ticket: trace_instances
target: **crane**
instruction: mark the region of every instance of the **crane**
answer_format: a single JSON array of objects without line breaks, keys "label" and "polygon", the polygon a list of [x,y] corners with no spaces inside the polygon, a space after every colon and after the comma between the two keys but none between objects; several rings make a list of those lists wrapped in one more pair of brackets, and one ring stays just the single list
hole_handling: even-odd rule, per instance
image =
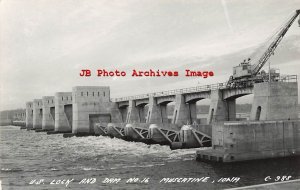
[{"label": "crane", "polygon": [[[262,77],[257,76],[262,73],[259,73],[262,68],[267,62],[271,56],[272,55],[273,55],[275,50],[289,29],[290,27],[299,15],[300,13],[300,8],[293,13],[293,15],[284,24],[276,34],[275,38],[268,47],[267,49],[255,64],[251,65],[250,62],[251,62],[251,58],[246,59],[241,63],[237,66],[233,68],[233,75],[231,75],[228,82],[227,83],[227,87],[241,87],[250,86],[254,84],[252,83],[262,82]],[[276,73],[273,69],[272,72],[275,76],[276,74]],[[300,17],[298,21],[299,26],[300,28]],[[277,73],[278,77],[280,73]]]}]

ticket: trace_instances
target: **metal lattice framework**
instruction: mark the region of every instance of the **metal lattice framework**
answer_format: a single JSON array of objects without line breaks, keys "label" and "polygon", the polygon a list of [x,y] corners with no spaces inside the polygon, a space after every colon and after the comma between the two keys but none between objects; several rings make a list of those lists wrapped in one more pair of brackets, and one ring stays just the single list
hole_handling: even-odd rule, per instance
[{"label": "metal lattice framework", "polygon": [[123,127],[119,127],[113,126],[112,127],[120,136],[124,137],[125,135],[125,129]]},{"label": "metal lattice framework", "polygon": [[102,134],[107,135],[107,131],[108,132],[106,127],[99,124],[100,125],[96,125],[99,130],[100,130]]},{"label": "metal lattice framework", "polygon": [[148,139],[149,137],[149,133],[148,129],[139,128],[133,127],[132,126],[132,130],[137,134],[141,137],[140,138],[144,139]]},{"label": "metal lattice framework", "polygon": [[180,142],[180,140],[179,133],[177,131],[164,129],[158,128],[157,129],[165,138],[169,143],[176,142]]},{"label": "metal lattice framework", "polygon": [[208,146],[212,145],[211,144],[211,137],[203,133],[198,131],[192,130],[192,132],[197,141],[201,147]]}]

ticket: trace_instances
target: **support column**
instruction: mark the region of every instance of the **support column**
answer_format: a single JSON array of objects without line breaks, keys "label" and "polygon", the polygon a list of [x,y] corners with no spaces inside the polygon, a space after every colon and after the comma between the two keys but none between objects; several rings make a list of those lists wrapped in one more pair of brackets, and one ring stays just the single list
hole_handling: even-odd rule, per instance
[{"label": "support column", "polygon": [[122,122],[124,122],[125,123],[127,118],[128,108],[129,107],[124,107],[126,108],[119,108],[120,114],[121,112]]},{"label": "support column", "polygon": [[211,124],[212,122],[227,121],[236,120],[236,102],[235,98],[224,100],[223,99],[222,91],[220,90],[213,90],[215,91],[211,91],[211,102],[209,110],[209,112],[207,120],[207,124]]},{"label": "support column", "polygon": [[159,106],[161,114],[162,122],[163,123],[169,123],[167,109],[167,104],[160,104]]},{"label": "support column", "polygon": [[225,121],[227,120],[226,113],[226,101],[223,100],[222,93],[220,90],[213,90],[215,91],[211,91],[211,102],[210,106],[209,111],[207,122],[207,124],[211,124],[212,122]]},{"label": "support column", "polygon": [[33,102],[33,129],[42,129],[42,122],[43,112],[42,108],[43,104],[42,103],[42,99],[34,99]]},{"label": "support column", "polygon": [[126,123],[135,123],[140,121],[139,116],[139,111],[137,107],[136,106],[136,102],[133,100],[129,100],[129,105],[127,115]]},{"label": "support column", "polygon": [[55,105],[55,131],[58,132],[71,132],[72,130],[72,92],[57,92],[56,94],[55,92],[55,97],[54,101]]},{"label": "support column", "polygon": [[235,121],[236,119],[236,99],[230,99],[226,100],[228,111],[228,120],[231,121]]},{"label": "support column", "polygon": [[197,113],[196,102],[190,102],[192,103],[188,103],[189,108],[190,118],[191,124],[196,123],[197,123]]},{"label": "support column", "polygon": [[26,115],[25,113],[26,120],[25,118],[26,124],[26,128],[29,130],[33,128],[33,102],[26,102]]},{"label": "support column", "polygon": [[139,123],[146,123],[145,114],[145,106],[138,106],[137,109],[138,109],[139,119]]},{"label": "support column", "polygon": [[185,103],[184,96],[180,94],[177,94],[175,98],[175,107],[173,116],[172,121],[173,124],[183,125],[189,123],[190,121],[190,113],[189,109],[188,104]]},{"label": "support column", "polygon": [[54,130],[55,120],[55,107],[54,96],[44,96],[42,97],[43,111],[42,128],[43,130],[48,131],[52,131]]},{"label": "support column", "polygon": [[167,112],[166,111],[166,106],[162,106],[165,107],[165,110],[162,110],[160,105],[157,104],[157,99],[154,97],[150,97],[149,100],[149,109],[147,113],[147,118],[146,123],[163,123],[165,119],[166,122],[167,120],[166,112],[165,114],[163,111]]}]

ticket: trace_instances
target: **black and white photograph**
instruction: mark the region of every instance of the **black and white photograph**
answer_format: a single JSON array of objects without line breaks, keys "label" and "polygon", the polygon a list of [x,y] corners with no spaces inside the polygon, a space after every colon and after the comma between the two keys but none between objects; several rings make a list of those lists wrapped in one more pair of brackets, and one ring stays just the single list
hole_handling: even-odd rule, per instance
[{"label": "black and white photograph", "polygon": [[300,190],[300,86],[298,82],[300,75],[300,0],[0,0],[0,190],[80,190],[84,189],[91,190],[175,190]]}]

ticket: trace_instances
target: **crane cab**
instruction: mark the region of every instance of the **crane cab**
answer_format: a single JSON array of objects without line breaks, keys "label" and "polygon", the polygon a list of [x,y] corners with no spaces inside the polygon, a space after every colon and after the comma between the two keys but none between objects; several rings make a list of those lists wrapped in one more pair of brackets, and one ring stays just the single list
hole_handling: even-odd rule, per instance
[{"label": "crane cab", "polygon": [[233,79],[243,78],[246,77],[250,77],[251,75],[251,65],[248,61],[247,63],[244,59],[244,62],[241,63],[237,66],[233,68]]}]

